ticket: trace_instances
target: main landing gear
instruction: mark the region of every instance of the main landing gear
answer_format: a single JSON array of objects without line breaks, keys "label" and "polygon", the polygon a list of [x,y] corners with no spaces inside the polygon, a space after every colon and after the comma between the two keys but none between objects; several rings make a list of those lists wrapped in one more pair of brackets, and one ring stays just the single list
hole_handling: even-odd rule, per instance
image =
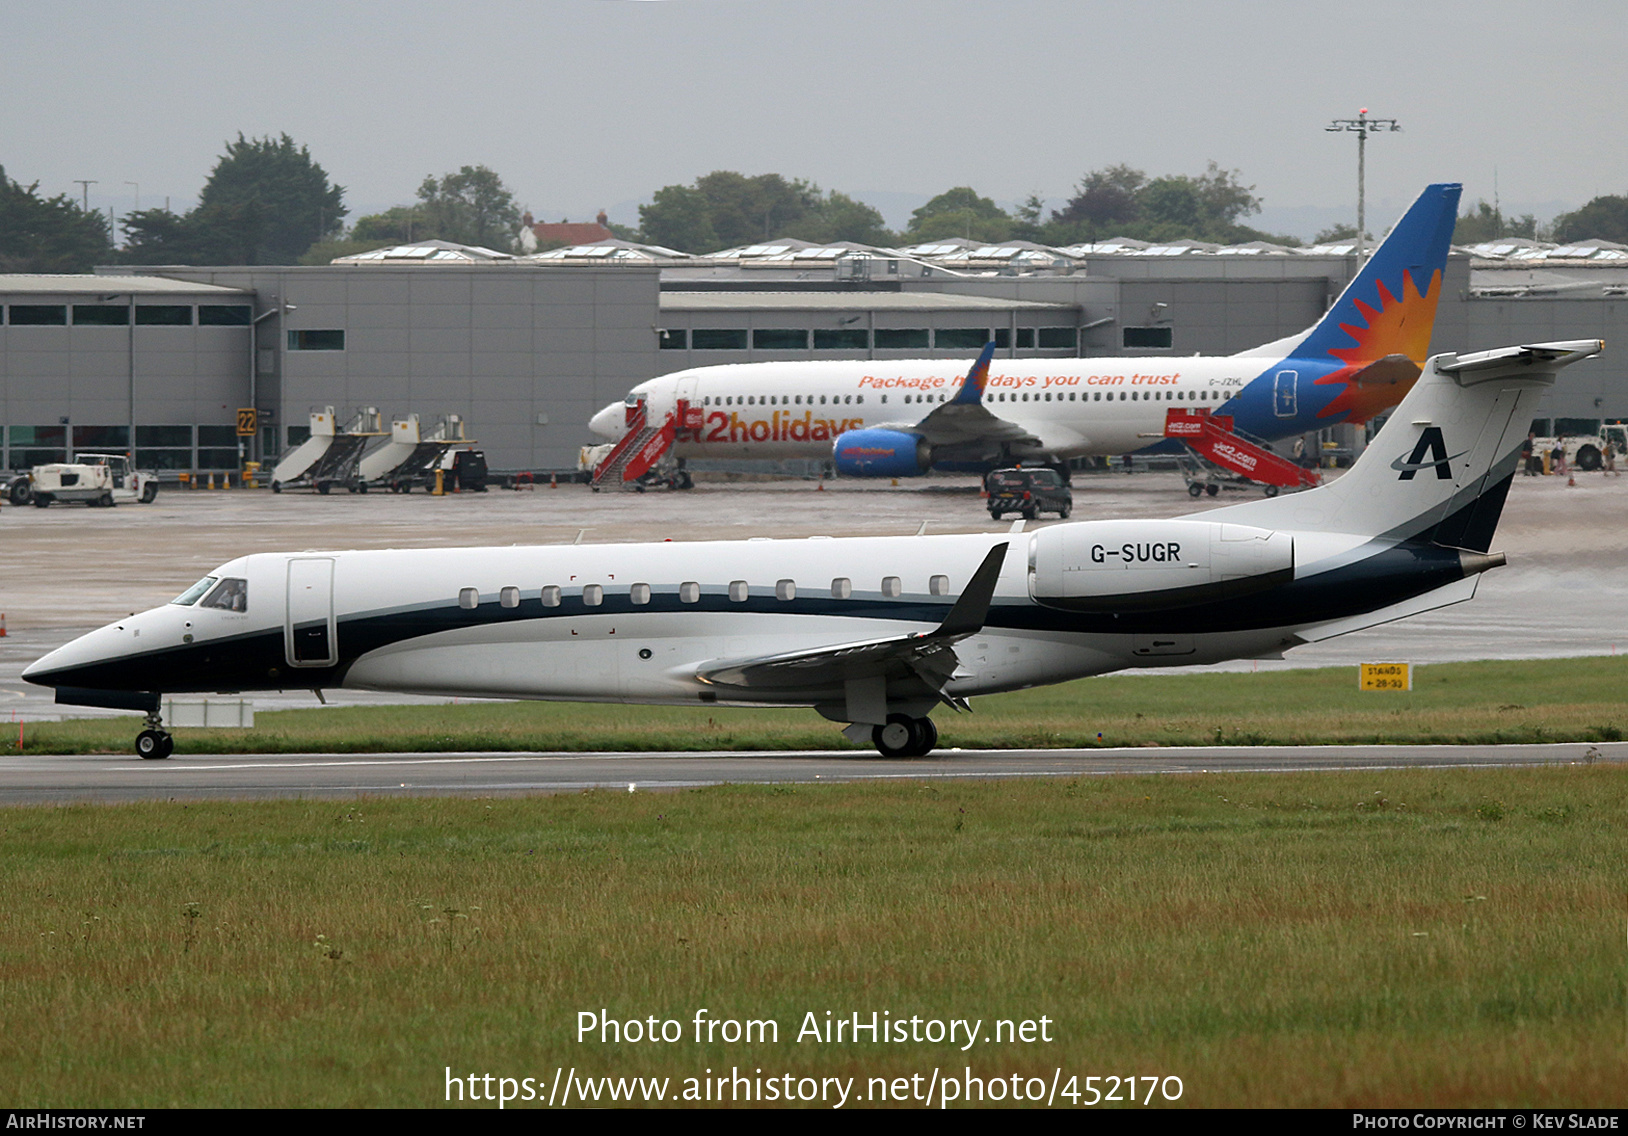
[{"label": "main landing gear", "polygon": [[903,714],[890,714],[886,724],[874,726],[872,732],[872,741],[883,757],[924,757],[936,747],[938,739],[936,726],[929,717],[914,718]]},{"label": "main landing gear", "polygon": [[155,711],[147,715],[145,722],[146,727],[138,734],[135,744],[136,753],[145,760],[156,760],[167,759],[173,753],[173,737],[162,728],[162,720],[159,714]]}]

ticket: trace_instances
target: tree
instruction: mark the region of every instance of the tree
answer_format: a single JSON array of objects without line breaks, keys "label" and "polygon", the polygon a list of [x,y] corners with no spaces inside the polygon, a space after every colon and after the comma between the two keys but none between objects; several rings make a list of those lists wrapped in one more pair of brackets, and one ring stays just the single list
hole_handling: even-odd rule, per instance
[{"label": "tree", "polygon": [[38,194],[38,182],[25,187],[9,178],[0,166],[0,271],[26,273],[87,273],[99,259],[107,259],[110,251],[110,234],[107,219],[95,211],[86,211],[64,194],[45,199]]},{"label": "tree", "polygon": [[338,236],[347,210],[343,203],[343,187],[331,185],[324,170],[285,133],[278,138],[247,139],[240,133],[236,142],[230,142],[201,191],[198,206],[182,216],[158,209],[135,212],[125,216],[126,248],[119,258],[126,262],[197,264],[293,264],[316,242]]},{"label": "tree", "polygon": [[1628,244],[1628,197],[1608,195],[1594,198],[1576,211],[1558,216],[1553,223],[1554,240],[1565,243],[1592,238]]},{"label": "tree", "polygon": [[836,191],[819,198],[814,207],[805,214],[802,220],[786,228],[781,234],[820,243],[847,242],[877,246],[889,246],[896,240],[896,235],[889,230],[883,217],[875,208]]},{"label": "tree", "polygon": [[368,215],[358,218],[350,233],[350,239],[356,241],[379,241],[383,247],[439,238],[439,234],[429,231],[422,207],[416,204],[395,206],[381,213]]},{"label": "tree", "polygon": [[681,185],[669,185],[657,190],[650,205],[640,205],[641,230],[644,240],[657,245],[681,251],[695,253],[711,251],[723,247],[711,222],[709,205],[704,194],[692,187]]},{"label": "tree", "polygon": [[1140,214],[1138,198],[1148,179],[1143,172],[1122,164],[1089,173],[1078,184],[1075,196],[1066,203],[1062,210],[1054,211],[1051,218],[1053,227],[1066,230],[1076,239],[1093,240],[1123,234],[1120,230],[1136,222]]},{"label": "tree", "polygon": [[901,237],[906,243],[913,244],[953,237],[961,237],[976,241],[995,242],[1010,239],[1015,220],[989,198],[981,197],[972,188],[963,186],[950,189],[933,198],[913,212],[910,225]]},{"label": "tree", "polygon": [[1529,214],[1514,218],[1505,218],[1499,208],[1481,200],[1463,215],[1457,218],[1451,243],[1463,245],[1475,244],[1506,237],[1535,238],[1537,227],[1535,217]]},{"label": "tree", "polygon": [[[1313,245],[1329,244],[1354,240],[1357,234],[1357,229],[1354,224],[1344,223],[1339,223],[1319,231],[1313,238]],[[1370,233],[1364,238],[1368,241],[1373,241]]]},{"label": "tree", "polygon": [[1078,185],[1076,195],[1060,210],[1054,212],[1046,232],[1053,243],[1061,244],[1119,236],[1156,241],[1186,238],[1223,243],[1261,239],[1286,240],[1243,226],[1240,219],[1259,211],[1262,202],[1253,192],[1254,187],[1241,184],[1239,170],[1227,171],[1211,160],[1202,176],[1169,175],[1149,180],[1144,172],[1121,164],[1087,174]]},{"label": "tree", "polygon": [[414,234],[414,239],[426,239],[430,233],[443,240],[505,251],[517,251],[521,222],[520,210],[500,176],[486,166],[463,166],[457,173],[443,175],[439,180],[428,175],[418,189],[425,234]]}]

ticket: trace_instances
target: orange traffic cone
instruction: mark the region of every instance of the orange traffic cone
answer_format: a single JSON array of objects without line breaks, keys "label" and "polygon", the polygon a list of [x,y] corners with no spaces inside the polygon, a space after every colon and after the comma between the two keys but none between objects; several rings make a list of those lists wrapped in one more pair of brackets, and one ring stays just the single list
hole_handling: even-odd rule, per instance
[{"label": "orange traffic cone", "polygon": [[5,614],[0,611],[0,637],[7,637],[7,632],[5,622]]},{"label": "orange traffic cone", "polygon": [[1576,487],[1575,477],[1573,473],[1568,472],[1568,476],[1567,487]]},{"label": "orange traffic cone", "polygon": [[558,485],[557,480],[557,473],[551,473],[550,486],[551,489],[557,489]]}]

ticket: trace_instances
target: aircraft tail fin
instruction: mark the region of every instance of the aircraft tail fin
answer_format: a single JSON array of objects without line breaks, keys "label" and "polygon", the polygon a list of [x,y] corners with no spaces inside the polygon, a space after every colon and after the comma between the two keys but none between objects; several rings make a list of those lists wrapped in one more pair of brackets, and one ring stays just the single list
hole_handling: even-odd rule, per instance
[{"label": "aircraft tail fin", "polygon": [[1351,469],[1331,483],[1302,493],[1215,510],[1200,516],[1273,528],[1344,533],[1381,539],[1421,541],[1487,553],[1524,441],[1541,396],[1564,367],[1597,354],[1604,346],[1598,339],[1510,347],[1464,355],[1441,354],[1428,360],[1424,373]]}]

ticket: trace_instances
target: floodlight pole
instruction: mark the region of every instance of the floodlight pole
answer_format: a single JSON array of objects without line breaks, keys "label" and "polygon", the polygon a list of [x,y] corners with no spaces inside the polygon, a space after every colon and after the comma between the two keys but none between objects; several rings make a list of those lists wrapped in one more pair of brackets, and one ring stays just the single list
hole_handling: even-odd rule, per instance
[{"label": "floodlight pole", "polygon": [[1358,119],[1335,119],[1325,130],[1329,132],[1354,132],[1358,134],[1358,186],[1357,261],[1360,269],[1365,253],[1365,146],[1367,134],[1387,130],[1397,133],[1401,129],[1396,119],[1369,119],[1367,107],[1360,109]]}]

